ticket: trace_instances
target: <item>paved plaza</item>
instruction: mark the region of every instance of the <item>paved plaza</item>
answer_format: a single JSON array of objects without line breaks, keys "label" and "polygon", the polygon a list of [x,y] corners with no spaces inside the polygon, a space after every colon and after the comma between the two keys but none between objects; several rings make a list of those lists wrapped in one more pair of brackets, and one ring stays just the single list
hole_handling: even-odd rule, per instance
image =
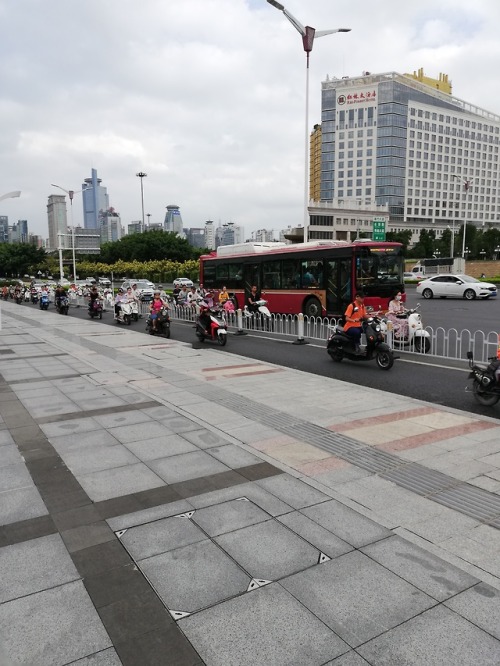
[{"label": "paved plaza", "polygon": [[0,366],[0,664],[104,666],[500,666],[500,421],[336,380],[334,363],[329,379],[231,354],[225,349],[176,342],[174,321],[171,340],[147,337],[129,328],[116,328],[6,303],[1,305]]}]

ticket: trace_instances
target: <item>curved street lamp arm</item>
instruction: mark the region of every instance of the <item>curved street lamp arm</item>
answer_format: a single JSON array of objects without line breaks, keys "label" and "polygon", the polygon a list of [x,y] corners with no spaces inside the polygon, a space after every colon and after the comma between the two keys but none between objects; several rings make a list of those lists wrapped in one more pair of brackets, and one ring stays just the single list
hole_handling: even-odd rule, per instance
[{"label": "curved street lamp arm", "polygon": [[7,193],[1,196],[0,197],[0,201],[9,198],[15,198],[20,197],[21,193],[21,191],[12,191],[14,192]]}]

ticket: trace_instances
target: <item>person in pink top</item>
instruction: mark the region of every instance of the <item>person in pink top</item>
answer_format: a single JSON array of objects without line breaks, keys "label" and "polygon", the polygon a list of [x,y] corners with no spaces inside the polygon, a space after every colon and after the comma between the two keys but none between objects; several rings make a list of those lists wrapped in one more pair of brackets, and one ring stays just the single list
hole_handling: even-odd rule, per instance
[{"label": "person in pink top", "polygon": [[155,291],[150,307],[152,327],[153,330],[156,330],[157,326],[157,322],[158,316],[161,310],[165,307],[166,303],[164,301],[161,297],[159,291]]}]

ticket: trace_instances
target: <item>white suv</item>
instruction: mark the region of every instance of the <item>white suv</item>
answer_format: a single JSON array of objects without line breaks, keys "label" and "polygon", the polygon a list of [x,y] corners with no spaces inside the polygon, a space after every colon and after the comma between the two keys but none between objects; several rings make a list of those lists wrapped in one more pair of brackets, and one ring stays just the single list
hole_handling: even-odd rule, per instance
[{"label": "white suv", "polygon": [[124,281],[122,285],[122,289],[126,290],[127,289],[135,284],[137,293],[141,300],[152,300],[154,293],[155,287],[154,283],[147,280],[128,280]]},{"label": "white suv", "polygon": [[186,287],[190,288],[194,286],[193,281],[187,278],[181,277],[183,278],[176,278],[173,282],[174,289],[175,288],[180,287],[178,288]]}]

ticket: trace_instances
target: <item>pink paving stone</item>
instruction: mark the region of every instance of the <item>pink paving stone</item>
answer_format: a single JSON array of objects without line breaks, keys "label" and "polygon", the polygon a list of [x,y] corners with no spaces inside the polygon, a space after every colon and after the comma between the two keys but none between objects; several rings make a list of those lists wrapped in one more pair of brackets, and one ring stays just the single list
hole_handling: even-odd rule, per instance
[{"label": "pink paving stone", "polygon": [[445,440],[470,433],[498,427],[497,424],[479,421],[435,430],[410,437],[398,439],[381,444],[373,447],[385,451],[400,451],[415,448],[427,444]]},{"label": "pink paving stone", "polygon": [[254,367],[262,367],[262,364],[249,363],[247,364],[231,365],[211,367],[207,368],[202,368],[202,372],[207,372],[231,370],[236,369]]},{"label": "pink paving stone", "polygon": [[425,415],[433,413],[438,413],[442,411],[431,407],[421,407],[409,410],[404,410],[397,412],[345,422],[328,426],[328,429],[337,432],[344,432],[355,428],[366,427],[412,418],[412,417]]},{"label": "pink paving stone", "polygon": [[312,477],[316,476],[335,470],[344,469],[351,466],[351,464],[334,456],[318,461],[315,461],[294,467],[305,476]]}]

